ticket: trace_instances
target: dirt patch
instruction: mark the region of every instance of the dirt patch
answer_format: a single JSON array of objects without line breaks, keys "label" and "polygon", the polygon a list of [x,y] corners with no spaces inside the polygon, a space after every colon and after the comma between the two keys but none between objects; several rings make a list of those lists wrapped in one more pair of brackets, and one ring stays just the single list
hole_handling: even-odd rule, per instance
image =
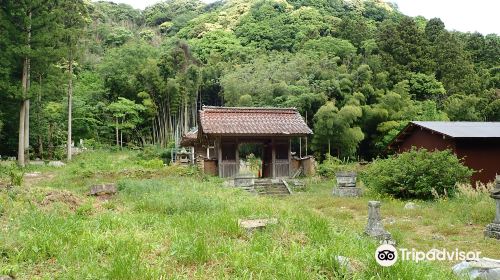
[{"label": "dirt patch", "polygon": [[44,206],[48,206],[54,203],[60,202],[66,204],[71,210],[75,210],[84,203],[82,199],[71,192],[67,191],[63,191],[55,190],[47,193],[44,198],[40,204],[40,205]]},{"label": "dirt patch", "polygon": [[0,181],[0,190],[5,189],[9,189],[11,187],[10,184],[9,184],[6,182],[4,182]]}]

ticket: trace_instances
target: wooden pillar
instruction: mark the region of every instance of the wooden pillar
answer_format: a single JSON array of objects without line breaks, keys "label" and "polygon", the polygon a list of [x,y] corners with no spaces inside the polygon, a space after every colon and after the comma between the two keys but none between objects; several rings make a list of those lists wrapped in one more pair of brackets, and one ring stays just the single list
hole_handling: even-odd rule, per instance
[{"label": "wooden pillar", "polygon": [[273,137],[271,142],[272,148],[272,158],[271,156],[272,163],[272,178],[276,178],[276,153],[275,144],[275,140]]},{"label": "wooden pillar", "polygon": [[299,137],[299,158],[302,158],[302,137]]},{"label": "wooden pillar", "polygon": [[219,136],[216,141],[217,141],[217,161],[219,177],[222,177],[222,154],[221,139]]},{"label": "wooden pillar", "polygon": [[291,158],[292,160],[291,155],[291,138],[289,138],[288,145],[288,177],[292,176],[291,175]]},{"label": "wooden pillar", "polygon": [[305,140],[305,156],[309,155],[308,154],[308,139],[306,135]]},{"label": "wooden pillar", "polygon": [[239,140],[237,137],[235,141],[236,142],[235,151],[236,168],[236,174],[234,175],[238,175],[239,173],[240,164],[239,155]]}]

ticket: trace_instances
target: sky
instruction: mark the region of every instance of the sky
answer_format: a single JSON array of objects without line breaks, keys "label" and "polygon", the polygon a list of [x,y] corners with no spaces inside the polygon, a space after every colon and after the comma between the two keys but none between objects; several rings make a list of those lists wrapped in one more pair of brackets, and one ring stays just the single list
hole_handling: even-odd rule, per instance
[{"label": "sky", "polygon": [[[456,30],[464,32],[472,32],[477,31],[485,35],[491,33],[495,33],[500,35],[500,0],[390,0],[387,2],[392,2],[397,4],[401,12],[410,16],[416,16],[421,15],[428,19],[435,17],[439,17],[445,23],[447,30]],[[160,1],[158,0],[112,0],[113,2],[126,3],[136,8],[142,9]],[[201,0],[207,3],[213,2],[216,0]]]}]

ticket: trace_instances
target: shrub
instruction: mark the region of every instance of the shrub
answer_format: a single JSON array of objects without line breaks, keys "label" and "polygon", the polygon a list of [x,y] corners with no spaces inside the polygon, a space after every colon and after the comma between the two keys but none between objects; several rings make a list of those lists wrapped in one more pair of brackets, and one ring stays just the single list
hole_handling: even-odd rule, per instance
[{"label": "shrub", "polygon": [[171,158],[171,148],[169,144],[167,148],[163,148],[159,146],[155,145],[145,145],[142,150],[138,155],[139,160],[140,159],[146,160],[157,159],[161,159],[166,163],[170,162]]},{"label": "shrub", "polygon": [[337,158],[327,154],[326,156],[325,154],[325,160],[319,165],[318,170],[318,174],[322,176],[322,177],[331,178],[335,178],[335,174],[338,172],[345,171],[356,171],[359,169],[359,165],[355,162],[348,162],[347,160],[343,161]]},{"label": "shrub", "polygon": [[473,171],[461,164],[460,160],[450,150],[429,152],[425,149],[418,149],[412,148],[410,151],[391,156],[386,159],[377,159],[363,172],[361,177],[368,187],[382,194],[387,194],[397,198],[410,199],[410,198],[423,199],[430,199],[439,196],[444,196],[453,195],[456,189],[456,183],[463,183],[468,182]]},{"label": "shrub", "polygon": [[24,172],[23,168],[17,166],[17,165],[13,164],[11,165],[6,165],[4,166],[0,165],[0,178],[3,177],[8,177],[10,182],[9,182],[11,186],[21,186],[24,179]]},{"label": "shrub", "polygon": [[326,155],[326,157],[324,161],[319,165],[318,170],[318,174],[324,177],[330,178],[334,178],[335,177],[335,173],[341,170],[341,166],[342,162],[341,160],[335,157],[329,156],[331,155]]},{"label": "shrub", "polygon": [[111,145],[103,143],[95,139],[91,138],[87,139],[84,139],[83,144],[84,147],[88,149],[102,149],[109,148]]}]

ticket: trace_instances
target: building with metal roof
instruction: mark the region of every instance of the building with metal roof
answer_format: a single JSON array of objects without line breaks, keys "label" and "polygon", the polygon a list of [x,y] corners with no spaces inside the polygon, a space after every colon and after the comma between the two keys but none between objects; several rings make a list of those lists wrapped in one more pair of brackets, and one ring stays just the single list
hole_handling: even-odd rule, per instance
[{"label": "building with metal roof", "polygon": [[473,181],[480,181],[484,183],[495,180],[495,174],[500,174],[500,122],[451,122],[415,121],[409,123],[393,140],[388,146],[388,149],[395,152],[403,152],[415,147],[430,150],[441,150],[450,149],[460,158],[462,158],[465,165],[475,170],[473,177]]}]

